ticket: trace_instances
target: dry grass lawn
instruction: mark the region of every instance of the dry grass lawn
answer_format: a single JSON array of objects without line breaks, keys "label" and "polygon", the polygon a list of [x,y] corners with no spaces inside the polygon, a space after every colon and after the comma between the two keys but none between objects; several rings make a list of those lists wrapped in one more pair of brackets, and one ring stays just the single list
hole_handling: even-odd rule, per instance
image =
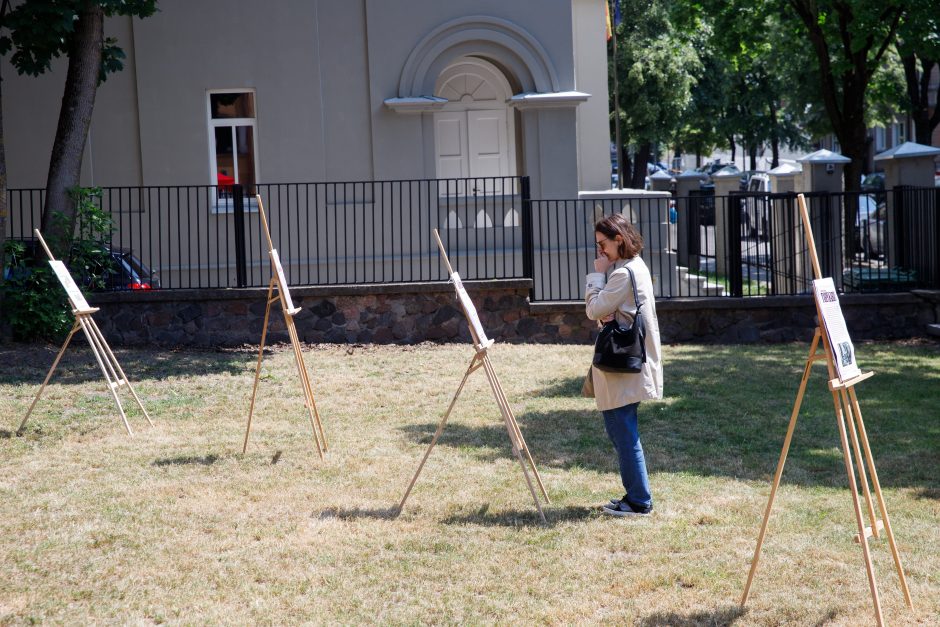
[{"label": "dry grass lawn", "polygon": [[[541,526],[482,371],[474,374],[399,519],[391,516],[471,358],[471,348],[461,345],[307,347],[305,355],[330,447],[324,462],[316,455],[290,350],[279,349],[266,356],[248,454],[240,454],[256,354],[250,351],[119,350],[120,360],[157,425],[149,428],[128,395],[123,398],[137,437],[128,437],[89,353],[81,343],[69,351],[21,437],[14,433],[58,348],[7,344],[0,354],[0,624],[81,623],[291,624],[306,623],[562,624],[611,622],[646,625],[853,625],[873,623],[869,593],[834,420],[822,366],[814,372],[748,606],[738,606],[808,346],[666,346],[666,399],[641,406],[640,417],[655,499],[655,514],[639,521],[601,516],[599,505],[621,493],[613,452],[592,401],[578,396],[590,349],[582,346],[495,345],[490,354],[552,500]],[[940,623],[940,397],[940,352],[935,345],[862,344],[858,360],[877,376],[859,387],[859,395],[916,609],[905,608],[886,541],[872,541],[884,614],[892,625]]]}]

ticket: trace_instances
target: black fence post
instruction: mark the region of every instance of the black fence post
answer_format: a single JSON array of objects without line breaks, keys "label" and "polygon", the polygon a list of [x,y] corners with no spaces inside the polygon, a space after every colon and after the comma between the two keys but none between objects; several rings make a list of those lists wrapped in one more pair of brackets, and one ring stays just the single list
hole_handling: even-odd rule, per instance
[{"label": "black fence post", "polygon": [[534,278],[534,254],[533,213],[531,200],[530,181],[529,176],[523,176],[520,181],[521,187],[520,191],[522,206],[521,218],[522,238],[522,268],[524,277],[533,280],[532,287],[530,291],[530,300],[534,298],[535,293]]},{"label": "black fence post", "polygon": [[237,287],[243,288],[247,286],[247,270],[245,240],[244,192],[243,187],[239,184],[234,184],[232,188],[236,264],[236,277]]},{"label": "black fence post", "polygon": [[[735,196],[728,196],[725,208],[727,213],[725,222],[727,230],[725,237],[728,247],[727,267],[729,287],[732,297],[743,297],[743,274],[741,249],[742,245],[741,220],[741,199]],[[716,249],[716,255],[722,253]],[[756,196],[753,201],[756,203]],[[718,207],[716,202],[716,212]]]}]

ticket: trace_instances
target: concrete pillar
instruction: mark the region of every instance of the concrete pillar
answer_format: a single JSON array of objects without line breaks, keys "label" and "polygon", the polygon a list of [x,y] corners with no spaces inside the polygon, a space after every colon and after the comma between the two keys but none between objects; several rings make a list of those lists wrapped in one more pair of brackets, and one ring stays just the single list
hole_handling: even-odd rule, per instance
[{"label": "concrete pillar", "polygon": [[[901,194],[896,188],[904,186],[921,188],[934,186],[935,159],[940,153],[940,148],[910,142],[906,142],[875,156],[874,161],[885,169],[885,190],[893,190],[886,194],[886,231],[884,235],[886,241],[882,242],[883,249],[886,253],[885,259],[889,267],[904,266],[914,268],[924,260],[906,259],[903,254],[898,230],[900,226],[898,213]],[[910,214],[908,222],[904,227],[906,232],[936,232],[936,227],[929,223],[929,215]],[[879,229],[881,226],[869,224],[869,228]]]},{"label": "concrete pillar", "polygon": [[[843,262],[842,246],[836,245],[843,230],[841,201],[843,200],[844,186],[843,177],[845,164],[851,162],[848,157],[823,149],[797,160],[803,165],[803,193],[822,192],[827,194],[815,202],[809,199],[811,223],[816,243],[817,252],[823,277],[832,277],[837,288],[842,287]],[[857,211],[856,203],[849,201],[849,210]],[[824,254],[823,242],[830,242],[826,249]],[[852,232],[845,237],[855,237]]]},{"label": "concrete pillar", "polygon": [[[707,252],[715,255],[717,275],[722,276],[727,276],[727,259],[729,252],[728,245],[740,245],[740,234],[728,233],[728,211],[740,206],[740,197],[732,197],[732,193],[740,191],[741,173],[721,170],[711,176],[715,186],[715,216],[713,248]],[[706,228],[706,235],[710,229]]]},{"label": "concrete pillar", "polygon": [[674,177],[667,172],[660,170],[650,175],[650,191],[672,191],[672,187],[675,183]]},{"label": "concrete pillar", "polygon": [[[803,291],[808,281],[812,279],[812,266],[807,256],[797,253],[805,249],[805,238],[797,205],[792,201],[792,197],[773,197],[772,204],[771,244],[775,253],[773,258],[772,279],[777,294],[795,294]],[[802,167],[798,164],[783,164],[768,172],[770,191],[774,194],[791,194],[802,190]]]},{"label": "concrete pillar", "polygon": [[940,154],[940,148],[918,144],[913,142],[906,142],[887,151],[875,155],[873,160],[880,163],[885,173],[885,189],[892,189],[897,186],[934,187],[935,158]]},{"label": "concrete pillar", "polygon": [[676,176],[677,226],[677,236],[678,264],[691,270],[698,270],[701,234],[699,222],[692,224],[692,218],[690,212],[692,202],[700,203],[700,198],[690,199],[692,190],[697,191],[701,188],[701,183],[707,180],[707,176],[701,172],[687,171]]}]

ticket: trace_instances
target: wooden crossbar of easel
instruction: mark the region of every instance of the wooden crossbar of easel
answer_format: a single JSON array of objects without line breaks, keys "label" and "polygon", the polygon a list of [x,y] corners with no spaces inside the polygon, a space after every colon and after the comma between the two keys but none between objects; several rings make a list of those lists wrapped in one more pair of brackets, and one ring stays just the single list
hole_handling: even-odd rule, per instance
[{"label": "wooden crossbar of easel", "polygon": [[[242,452],[246,453],[251,427],[254,408],[271,308],[275,302],[279,302],[291,343],[295,361],[314,438],[321,461],[327,448],[327,443],[315,401],[307,369],[304,360],[293,317],[302,309],[293,306],[289,299],[289,292],[269,229],[260,194],[256,198],[263,230],[267,238],[272,275],[267,293],[266,306],[248,418]],[[277,294],[273,295],[276,287]]]},{"label": "wooden crossbar of easel", "polygon": [[[843,382],[837,375],[824,318],[817,302],[817,315],[820,325],[815,331],[777,466],[752,562],[741,601],[742,607],[746,604],[759,559],[777,489],[779,485],[812,365],[817,361],[825,360],[828,374],[828,386],[832,395],[843,455],[858,528],[854,540],[862,549],[877,625],[884,624],[868,539],[869,537],[880,538],[883,531],[888,540],[904,597],[909,608],[914,609],[876,470],[855,389],[855,385],[873,376],[873,372],[864,373]],[[803,194],[799,194],[797,198],[816,280],[822,278],[808,212]],[[869,523],[866,524],[858,493],[858,484],[861,484]],[[869,474],[881,519],[877,518],[869,484]]]},{"label": "wooden crossbar of easel", "polygon": [[[127,433],[133,437],[133,433],[117,391],[122,387],[127,386],[149,424],[153,426],[151,419],[92,316],[99,308],[89,307],[79,293],[69,293],[68,287],[63,284],[68,294],[68,298],[75,321],[39,390],[17,430],[18,434],[22,432],[32,412],[74,335],[81,329],[84,333],[87,341],[104,376],[109,390],[117,406]],[[47,255],[54,269],[57,261],[44,240],[39,230],[35,228],[34,233]],[[70,284],[74,284],[69,277]]]},{"label": "wooden crossbar of easel", "polygon": [[[531,469],[545,502],[550,505],[550,501],[531,454],[526,444],[511,407],[503,391],[501,384],[489,358],[488,348],[493,344],[493,340],[482,341],[470,320],[470,312],[464,311],[473,341],[475,352],[454,396],[449,405],[396,511],[396,516],[400,514],[430,454],[443,432],[450,414],[470,375],[478,369],[483,368],[504,422],[512,447],[513,452],[519,463],[536,508],[543,523],[546,519],[529,473]],[[454,274],[447,255],[439,236],[438,231],[434,229],[434,235],[450,277]]]}]

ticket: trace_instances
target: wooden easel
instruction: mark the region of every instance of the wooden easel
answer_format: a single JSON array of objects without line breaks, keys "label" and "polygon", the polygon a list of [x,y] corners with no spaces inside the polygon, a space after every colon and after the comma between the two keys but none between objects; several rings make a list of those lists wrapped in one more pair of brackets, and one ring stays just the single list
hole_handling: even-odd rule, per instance
[{"label": "wooden easel", "polygon": [[[242,452],[246,452],[252,421],[254,407],[271,307],[274,302],[279,301],[284,320],[291,342],[305,402],[318,452],[321,460],[327,445],[300,345],[293,317],[301,311],[301,307],[294,307],[290,297],[289,288],[276,250],[273,245],[260,194],[257,194],[256,200],[263,229],[269,244],[269,256],[272,274],[269,284],[266,307],[247,425]],[[275,287],[277,287],[277,295],[272,297]]]},{"label": "wooden easel", "polygon": [[[475,352],[459,386],[438,427],[427,450],[416,471],[396,511],[396,516],[400,514],[433,448],[442,434],[449,416],[471,373],[483,367],[500,411],[509,436],[513,452],[520,464],[530,493],[543,523],[546,519],[529,474],[526,462],[534,475],[546,504],[551,503],[537,470],[533,459],[487,353],[488,348],[493,345],[493,340],[482,339],[477,331],[473,322],[476,317],[475,309],[471,312],[461,299],[459,285],[455,281],[455,287],[458,291],[458,299],[461,303],[473,341]],[[449,275],[452,279],[455,275],[436,228],[434,234]],[[470,309],[474,307],[468,299]]]},{"label": "wooden easel", "polygon": [[[817,302],[817,315],[820,325],[815,331],[774,478],[747,581],[741,601],[742,608],[747,601],[759,558],[777,488],[779,484],[812,365],[817,361],[826,360],[829,381],[828,386],[832,394],[834,409],[840,434],[842,449],[859,532],[853,538],[862,548],[877,624],[884,624],[868,541],[869,537],[880,538],[883,531],[887,537],[907,606],[913,610],[913,605],[878,478],[855,389],[856,384],[874,375],[871,371],[844,381],[838,378],[824,319]],[[822,278],[808,212],[803,194],[799,194],[797,198],[816,280]],[[856,466],[863,492],[870,525],[865,524],[856,481]],[[862,456],[862,449],[882,519],[877,519]],[[849,450],[849,439],[855,459],[855,467]],[[818,352],[821,343],[823,352]]]},{"label": "wooden easel", "polygon": [[49,258],[49,263],[63,287],[66,291],[75,321],[36,396],[17,430],[17,435],[22,432],[32,411],[49,381],[72,338],[80,328],[84,332],[86,339],[107,382],[110,391],[118,408],[128,434],[133,437],[133,432],[130,426],[117,391],[122,386],[127,386],[151,427],[154,425],[92,316],[99,308],[90,307],[62,262],[55,259],[39,230],[35,228],[34,233]]}]

